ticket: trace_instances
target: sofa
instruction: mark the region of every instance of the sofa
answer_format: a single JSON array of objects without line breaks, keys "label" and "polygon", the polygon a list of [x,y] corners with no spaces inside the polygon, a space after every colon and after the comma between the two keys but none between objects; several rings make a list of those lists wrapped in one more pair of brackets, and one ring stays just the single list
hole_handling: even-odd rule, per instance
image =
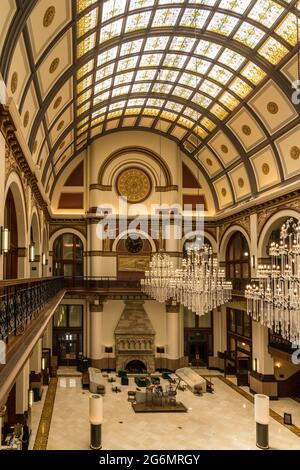
[{"label": "sofa", "polygon": [[188,367],[184,367],[176,370],[176,375],[183,380],[193,393],[199,394],[205,392],[206,392],[206,387],[207,383],[205,379],[192,369]]},{"label": "sofa", "polygon": [[89,378],[89,389],[91,393],[98,393],[99,388],[103,389],[103,387],[105,392],[105,386],[104,379],[102,375],[101,370],[91,367],[88,368]]}]

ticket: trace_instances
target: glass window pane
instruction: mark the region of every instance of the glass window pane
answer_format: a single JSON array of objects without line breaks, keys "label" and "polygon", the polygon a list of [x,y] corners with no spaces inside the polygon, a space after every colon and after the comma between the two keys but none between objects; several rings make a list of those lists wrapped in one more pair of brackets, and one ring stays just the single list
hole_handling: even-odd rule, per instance
[{"label": "glass window pane", "polygon": [[229,316],[229,327],[230,331],[234,332],[235,330],[235,319],[234,310],[232,309],[230,309]]},{"label": "glass window pane", "polygon": [[81,327],[82,325],[82,305],[70,305],[69,308],[69,327]]},{"label": "glass window pane", "polygon": [[243,312],[239,310],[237,310],[235,311],[236,323],[236,332],[241,335],[243,334],[242,321],[243,316]]},{"label": "glass window pane", "polygon": [[73,275],[73,265],[71,264],[64,264],[64,276],[67,277],[72,277]]},{"label": "glass window pane", "polygon": [[83,276],[83,264],[81,263],[77,263],[75,267],[76,267],[76,270],[75,275],[78,276]]},{"label": "glass window pane", "polygon": [[245,312],[244,313],[244,336],[249,337],[251,336],[251,319],[249,315]]},{"label": "glass window pane", "polygon": [[243,269],[242,274],[242,278],[249,278],[249,264],[247,263],[243,263],[242,268]]},{"label": "glass window pane", "polygon": [[75,251],[76,260],[77,259],[81,259],[83,256],[83,249],[81,240],[78,238],[76,238]]},{"label": "glass window pane", "polygon": [[66,327],[67,325],[67,306],[61,305],[60,305],[54,314],[54,316],[53,323],[54,327]]},{"label": "glass window pane", "polygon": [[73,235],[71,234],[66,234],[64,235],[63,236],[63,258],[66,259],[73,259]]}]

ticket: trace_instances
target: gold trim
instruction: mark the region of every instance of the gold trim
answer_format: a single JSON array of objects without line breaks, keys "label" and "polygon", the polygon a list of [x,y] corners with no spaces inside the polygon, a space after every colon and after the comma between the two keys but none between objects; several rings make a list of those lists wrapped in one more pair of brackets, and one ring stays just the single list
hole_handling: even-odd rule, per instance
[{"label": "gold trim", "polygon": [[41,416],[36,437],[34,445],[32,450],[46,450],[47,446],[50,428],[53,410],[57,388],[58,378],[51,378],[49,384]]}]

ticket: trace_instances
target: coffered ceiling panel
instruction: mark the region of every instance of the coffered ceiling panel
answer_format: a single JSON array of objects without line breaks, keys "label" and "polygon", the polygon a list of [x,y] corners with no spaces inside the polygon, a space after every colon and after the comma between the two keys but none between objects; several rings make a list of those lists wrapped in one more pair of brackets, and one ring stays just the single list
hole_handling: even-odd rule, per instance
[{"label": "coffered ceiling panel", "polygon": [[254,169],[259,190],[263,190],[269,188],[274,185],[280,183],[280,177],[275,156],[272,148],[268,146],[261,151],[254,155],[251,159],[251,163]]},{"label": "coffered ceiling panel", "polygon": [[[297,74],[294,58],[298,50],[296,20],[300,12],[300,2],[294,0],[30,0],[2,0],[0,24],[0,72],[23,120],[28,107],[28,124],[23,130],[34,159],[43,160],[41,179],[51,198],[60,171],[96,138],[130,127],[163,134],[176,141],[183,152],[201,166],[202,172],[214,195],[217,210],[236,203],[247,194],[256,195],[267,186],[284,182],[284,177],[295,172],[292,168],[288,170],[279,144],[275,145],[273,141],[281,142],[281,137],[288,132],[291,121],[298,125],[300,106],[291,102],[291,82]],[[259,157],[264,140],[270,145],[268,156],[275,165],[268,178],[262,178],[258,167]],[[59,166],[66,147],[71,145],[72,154]],[[243,178],[245,182],[243,187],[236,186],[236,179]],[[222,171],[222,180],[215,180]]]},{"label": "coffered ceiling panel", "polygon": [[284,173],[286,178],[300,174],[300,127],[299,125],[280,138],[275,142],[278,149],[283,163]]}]

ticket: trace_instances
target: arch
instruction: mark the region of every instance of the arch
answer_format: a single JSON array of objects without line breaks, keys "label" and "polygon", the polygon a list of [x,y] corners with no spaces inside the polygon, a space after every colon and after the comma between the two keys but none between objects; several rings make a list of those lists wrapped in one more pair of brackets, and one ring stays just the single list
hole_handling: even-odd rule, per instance
[{"label": "arch", "polygon": [[9,175],[6,184],[4,199],[5,202],[9,189],[11,190],[14,199],[16,210],[17,219],[18,225],[18,247],[26,247],[28,238],[27,236],[28,226],[28,220],[26,206],[26,202],[25,198],[23,185],[19,176],[14,170]]},{"label": "arch", "polygon": [[263,227],[260,233],[258,240],[258,244],[257,253],[258,259],[266,257],[267,255],[266,251],[268,242],[275,223],[282,222],[282,225],[288,218],[292,217],[300,221],[300,212],[296,210],[287,208],[275,213],[268,218]]},{"label": "arch", "polygon": [[146,156],[154,161],[162,170],[165,182],[167,187],[172,186],[172,176],[169,167],[161,157],[153,151],[147,148],[143,147],[124,147],[119,149],[108,156],[100,168],[97,180],[99,185],[103,185],[103,181],[104,175],[111,162],[119,157],[129,153],[137,154],[137,153],[146,155]]},{"label": "arch", "polygon": [[112,247],[112,252],[116,251],[118,243],[121,239],[127,238],[128,235],[132,233],[137,234],[143,238],[147,239],[149,242],[151,246],[152,252],[156,252],[157,251],[156,246],[154,240],[150,237],[148,233],[144,231],[140,231],[133,229],[128,229],[130,230],[125,230],[118,235],[114,241]]},{"label": "arch", "polygon": [[37,255],[41,255],[40,248],[41,250],[41,231],[39,215],[36,206],[34,206],[31,213],[30,224],[29,231],[29,235],[28,239],[30,240],[31,234],[31,228],[32,230],[33,241],[35,244],[35,251]]},{"label": "arch", "polygon": [[83,248],[84,252],[86,251],[87,247],[87,243],[86,239],[83,234],[79,231],[75,229],[65,227],[67,228],[60,229],[53,233],[50,238],[48,248],[49,246],[49,251],[53,251],[53,246],[56,239],[60,236],[64,234],[68,234],[69,233],[78,236],[82,242],[83,244]]},{"label": "arch", "polygon": [[216,253],[218,252],[216,239],[213,236],[213,235],[206,231],[203,232],[199,231],[190,231],[182,238],[181,245],[181,250],[183,250],[184,244],[188,239],[195,236],[196,235],[203,235],[210,243],[212,247],[214,253]]},{"label": "arch", "polygon": [[246,239],[249,247],[249,250],[251,245],[250,238],[246,230],[241,226],[237,224],[234,225],[229,227],[225,232],[222,237],[219,247],[219,254],[221,263],[226,261],[226,252],[229,241],[231,237],[234,233],[238,231],[242,233]]}]

